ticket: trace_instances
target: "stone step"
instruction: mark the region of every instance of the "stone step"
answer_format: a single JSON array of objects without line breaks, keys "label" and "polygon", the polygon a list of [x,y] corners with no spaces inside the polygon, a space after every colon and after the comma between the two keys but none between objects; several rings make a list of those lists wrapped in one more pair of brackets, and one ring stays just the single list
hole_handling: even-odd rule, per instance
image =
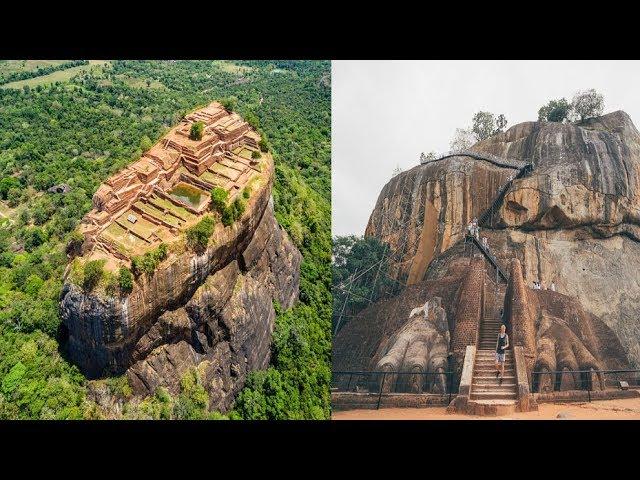
[{"label": "stone step", "polygon": [[[496,355],[492,355],[490,356],[476,357],[476,363],[479,362],[484,362],[484,363],[488,362],[495,363],[496,359]],[[509,363],[513,362],[513,356],[506,356],[505,354],[505,363]]]},{"label": "stone step", "polygon": [[505,394],[503,393],[512,394],[516,395],[516,385],[482,385],[472,384],[471,393],[490,393]]},{"label": "stone step", "polygon": [[[479,370],[485,370],[489,369],[493,371],[494,372],[496,371],[494,362],[484,362],[482,363],[478,363],[474,364],[475,370],[481,371]],[[514,366],[513,364],[505,363],[505,372],[509,370],[515,370]]]},{"label": "stone step", "polygon": [[511,400],[497,399],[493,400],[489,399],[479,399],[474,402],[474,403],[486,405],[514,405],[516,402],[516,400]]},{"label": "stone step", "polygon": [[[495,367],[495,359],[491,359],[487,358],[488,359],[476,359],[475,364],[477,366]],[[506,358],[504,364],[506,369],[507,368],[514,367],[514,363],[511,358]]]},{"label": "stone step", "polygon": [[[482,385],[500,385],[499,378],[494,375],[492,376],[474,376],[472,381],[475,386],[475,384]],[[516,385],[516,376],[504,376],[502,385]]]},{"label": "stone step", "polygon": [[517,395],[515,391],[513,392],[476,392],[472,390],[470,395],[471,399],[503,399],[507,400],[510,399],[515,400],[517,399]]},{"label": "stone step", "polygon": [[[477,354],[476,359],[485,360],[495,360],[495,353],[491,353],[490,355],[478,355]],[[510,360],[508,359],[513,359],[513,355],[511,355],[505,354],[505,359]]]},{"label": "stone step", "polygon": [[[492,374],[495,376],[496,369],[482,366],[478,367],[478,365],[474,370],[474,375],[484,376],[488,376]],[[515,369],[506,367],[504,371],[505,376],[515,376]]]}]

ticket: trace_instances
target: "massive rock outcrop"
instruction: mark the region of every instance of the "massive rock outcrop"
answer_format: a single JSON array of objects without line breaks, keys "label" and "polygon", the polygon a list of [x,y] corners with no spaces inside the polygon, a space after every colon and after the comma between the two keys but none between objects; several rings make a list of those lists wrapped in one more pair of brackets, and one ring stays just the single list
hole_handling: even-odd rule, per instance
[{"label": "massive rock outcrop", "polygon": [[[403,326],[407,318],[404,309],[417,306],[435,295],[442,298],[451,330],[453,358],[457,338],[474,345],[473,336],[455,330],[464,324],[473,331],[478,314],[467,292],[481,296],[484,307],[494,294],[500,298],[499,304],[507,306],[510,292],[495,284],[495,272],[483,254],[471,262],[463,244],[467,225],[474,217],[482,219],[480,237],[486,237],[489,250],[503,271],[508,272],[513,261],[518,260],[522,281],[520,297],[525,296],[531,322],[528,369],[591,367],[607,368],[640,367],[640,249],[640,135],[627,114],[619,111],[575,125],[544,122],[526,122],[474,145],[470,150],[422,164],[393,178],[381,192],[365,232],[391,245],[390,275],[408,285],[397,297],[386,299],[365,309],[339,332],[334,343],[334,364],[339,369],[369,369],[372,356],[348,351],[359,334],[370,353]],[[470,285],[474,262],[481,262],[484,280],[476,285]],[[531,289],[534,280],[548,288],[554,283],[556,291]],[[380,328],[375,318],[383,317],[386,326]],[[465,281],[469,290],[461,296]],[[397,315],[390,305],[399,305]],[[460,315],[463,308],[472,313]]]},{"label": "massive rock outcrop", "polygon": [[[127,184],[110,179],[101,190],[111,192],[106,203],[104,194],[94,196],[95,209],[87,216],[83,253],[68,266],[62,294],[61,311],[68,338],[66,346],[69,357],[90,379],[126,373],[135,395],[152,394],[161,385],[174,394],[179,392],[180,380],[188,369],[197,368],[210,397],[210,408],[225,411],[230,408],[249,371],[266,368],[270,359],[270,346],[275,316],[273,300],[288,308],[297,300],[301,255],[275,220],[272,203],[273,161],[269,154],[256,155],[258,138],[216,103],[206,109],[193,114],[162,140],[160,149],[154,147],[141,162],[154,168],[131,168],[113,178],[127,178]],[[75,271],[89,260],[102,260],[108,275],[118,274],[120,267],[130,267],[135,254],[154,251],[163,241],[168,252],[151,273],[138,273],[130,291],[83,285]],[[224,226],[219,214],[209,209],[208,187],[224,187],[230,197],[244,204],[244,212],[230,225]],[[204,248],[188,246],[184,232],[207,216],[214,221],[213,232]],[[197,121],[203,121],[205,128],[201,144],[178,134]],[[188,203],[188,193],[205,200],[200,205]],[[129,198],[124,194],[131,189],[125,185],[134,185],[136,193]],[[161,163],[158,155],[165,155],[171,162]],[[182,187],[178,194],[171,194],[178,184]],[[188,151],[184,145],[196,144]],[[243,157],[243,148],[250,153]]]}]

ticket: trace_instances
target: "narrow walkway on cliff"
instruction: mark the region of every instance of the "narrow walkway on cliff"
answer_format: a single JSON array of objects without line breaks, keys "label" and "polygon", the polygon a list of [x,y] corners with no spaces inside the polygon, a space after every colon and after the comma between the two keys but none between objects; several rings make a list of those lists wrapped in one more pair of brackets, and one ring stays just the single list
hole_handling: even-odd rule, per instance
[{"label": "narrow walkway on cliff", "polygon": [[496,275],[503,279],[505,283],[508,282],[509,276],[507,272],[503,269],[499,265],[496,258],[475,236],[471,235],[466,235],[465,242],[469,243],[476,246],[483,255],[496,271]]},{"label": "narrow walkway on cliff", "polygon": [[494,212],[498,210],[503,201],[506,194],[515,180],[521,178],[530,173],[533,169],[533,164],[527,163],[519,169],[517,174],[512,178],[502,187],[490,206],[480,217],[477,224],[484,227],[490,226],[486,223],[492,220]]}]

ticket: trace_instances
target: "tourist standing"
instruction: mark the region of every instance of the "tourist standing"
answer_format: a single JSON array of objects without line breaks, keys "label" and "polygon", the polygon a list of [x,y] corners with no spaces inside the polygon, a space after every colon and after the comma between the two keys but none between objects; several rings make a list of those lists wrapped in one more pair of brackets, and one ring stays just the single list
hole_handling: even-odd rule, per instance
[{"label": "tourist standing", "polygon": [[500,332],[498,335],[496,347],[496,364],[495,362],[496,370],[496,378],[499,378],[499,383],[501,386],[504,376],[504,371],[506,351],[509,345],[509,341],[508,336],[506,333],[506,327],[503,323],[500,328]]},{"label": "tourist standing", "polygon": [[478,221],[477,217],[474,217],[473,222],[474,234],[475,238],[479,240],[479,230]]}]

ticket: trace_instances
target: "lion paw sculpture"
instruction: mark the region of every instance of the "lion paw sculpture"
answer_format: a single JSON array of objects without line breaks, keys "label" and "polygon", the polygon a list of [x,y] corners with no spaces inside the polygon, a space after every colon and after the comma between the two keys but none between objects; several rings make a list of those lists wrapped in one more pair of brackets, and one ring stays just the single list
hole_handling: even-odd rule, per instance
[{"label": "lion paw sculpture", "polygon": [[[420,393],[424,392],[443,393],[447,392],[447,379],[445,373],[447,371],[450,336],[445,310],[441,305],[440,297],[434,297],[422,306],[413,309],[407,322],[385,342],[381,345],[377,355],[376,370],[382,372],[390,372],[384,375],[382,390],[386,392],[403,392]],[[406,374],[399,374],[395,372],[402,372]]]},{"label": "lion paw sculpture", "polygon": [[534,367],[534,372],[544,372],[534,375],[534,392],[547,393],[557,390],[580,390],[585,389],[594,390],[603,389],[603,381],[600,373],[596,372],[602,368],[588,347],[574,332],[567,324],[565,320],[545,314],[541,314],[537,321],[536,346],[536,359]]}]

